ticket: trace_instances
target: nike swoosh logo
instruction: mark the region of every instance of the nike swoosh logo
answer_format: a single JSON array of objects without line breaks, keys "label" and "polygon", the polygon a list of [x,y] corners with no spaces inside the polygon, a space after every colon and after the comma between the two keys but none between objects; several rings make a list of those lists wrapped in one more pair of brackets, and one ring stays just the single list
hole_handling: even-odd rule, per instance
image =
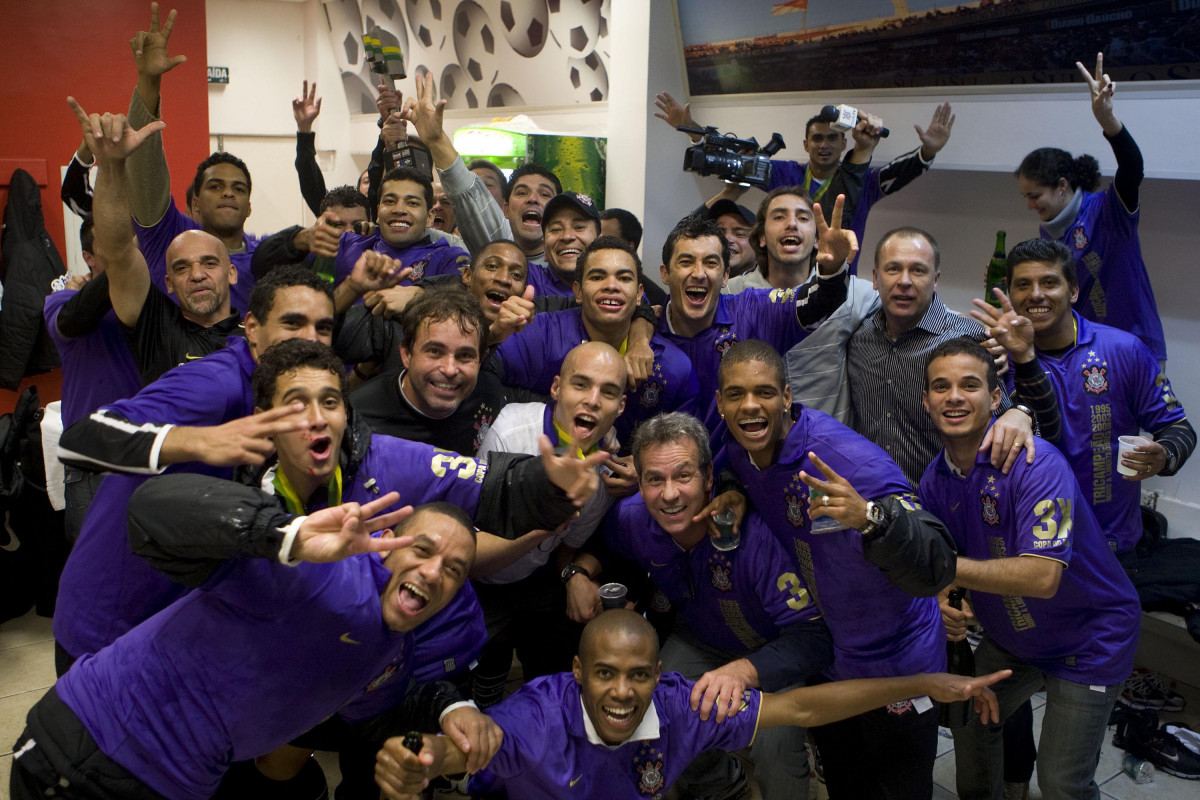
[{"label": "nike swoosh logo", "polygon": [[350,644],[361,644],[361,642],[354,640],[351,636],[350,632],[347,632],[341,635],[340,640],[342,642]]},{"label": "nike swoosh logo", "polygon": [[960,504],[961,506],[961,501],[959,501],[959,502],[952,505],[950,509],[952,512],[957,510]]},{"label": "nike swoosh logo", "polygon": [[667,566],[667,563],[658,563],[651,560],[651,566],[659,568]]},{"label": "nike swoosh logo", "polygon": [[570,781],[569,787],[574,787],[582,778],[582,773]]},{"label": "nike swoosh logo", "polygon": [[194,356],[189,353],[185,353],[184,359],[187,361],[198,360],[204,357],[202,356]]}]

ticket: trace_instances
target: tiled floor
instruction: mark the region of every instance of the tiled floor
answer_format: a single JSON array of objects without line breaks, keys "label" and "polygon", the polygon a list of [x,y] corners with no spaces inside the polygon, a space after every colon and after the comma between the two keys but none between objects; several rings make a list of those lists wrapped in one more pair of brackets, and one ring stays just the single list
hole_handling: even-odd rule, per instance
[{"label": "tiled floor", "polygon": [[[23,728],[27,711],[54,682],[53,645],[50,620],[31,613],[0,625],[0,800],[7,800],[12,756],[11,746]],[[1104,798],[1120,800],[1141,800],[1146,797],[1161,800],[1196,800],[1200,795],[1200,781],[1186,781],[1159,771],[1151,784],[1136,785],[1119,770],[1123,752],[1111,746],[1111,732],[1106,737],[1096,776]],[[954,797],[954,753],[948,733],[941,741],[935,769],[935,800]],[[1181,714],[1161,714],[1162,722],[1182,720],[1194,728],[1200,727],[1200,689],[1180,685],[1178,690],[1188,698],[1188,708]],[[330,777],[331,786],[337,784],[336,758],[319,753],[319,758]],[[1044,697],[1035,696],[1035,730],[1040,730]],[[1029,798],[1041,798],[1035,779]],[[824,800],[823,786],[818,796]]]},{"label": "tiled floor", "polygon": [[12,745],[24,728],[26,713],[55,681],[53,643],[50,619],[37,616],[31,611],[24,616],[0,625],[0,798],[8,798],[9,777],[12,759]]}]

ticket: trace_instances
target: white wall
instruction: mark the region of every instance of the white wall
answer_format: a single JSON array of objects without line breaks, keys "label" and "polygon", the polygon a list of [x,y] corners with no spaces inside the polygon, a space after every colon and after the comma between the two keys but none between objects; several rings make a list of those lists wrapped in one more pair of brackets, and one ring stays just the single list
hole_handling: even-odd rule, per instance
[{"label": "white wall", "polygon": [[[1114,168],[1111,152],[1098,132],[1081,85],[1012,94],[933,95],[911,90],[893,93],[847,92],[837,97],[802,94],[699,98],[692,107],[700,121],[764,141],[777,129],[791,145],[783,154],[802,159],[803,122],[827,102],[848,102],[881,114],[893,133],[877,150],[877,164],[917,145],[913,124],[926,125],[935,104],[948,98],[958,115],[953,137],[930,173],[874,209],[863,245],[869,254],[882,232],[901,223],[925,226],[939,239],[943,255],[942,294],[950,306],[964,310],[978,293],[997,228],[1008,231],[1010,244],[1037,233],[1036,221],[1018,195],[1010,172],[1029,149],[1050,144],[1095,155],[1109,176]],[[252,231],[265,234],[311,217],[301,201],[293,167],[295,130],[289,105],[304,78],[317,78],[325,104],[316,126],[318,155],[329,186],[355,182],[378,135],[372,116],[348,114],[319,1],[208,0],[208,63],[230,67],[231,85],[209,90],[212,138],[222,134],[225,148],[245,157],[254,175]],[[646,230],[642,251],[649,275],[656,275],[662,241],[675,222],[718,188],[715,183],[680,170],[686,139],[652,116],[654,93],[663,89],[683,98],[686,84],[674,4],[665,0],[611,0],[610,102],[524,111],[546,129],[609,136],[608,204],[628,208],[643,219]],[[1194,133],[1200,126],[1200,91],[1195,81],[1166,86],[1121,84],[1116,106],[1145,152],[1148,179],[1143,186],[1141,237],[1168,340],[1169,372],[1182,403],[1200,409],[1200,326],[1190,262],[1200,246],[1196,209],[1200,207],[1200,152]],[[1145,487],[1163,493],[1161,504],[1175,531],[1200,534],[1200,461],[1198,457],[1176,477],[1150,480]],[[493,113],[486,110],[447,112],[447,128],[490,121]],[[752,208],[762,195],[747,196]]]}]

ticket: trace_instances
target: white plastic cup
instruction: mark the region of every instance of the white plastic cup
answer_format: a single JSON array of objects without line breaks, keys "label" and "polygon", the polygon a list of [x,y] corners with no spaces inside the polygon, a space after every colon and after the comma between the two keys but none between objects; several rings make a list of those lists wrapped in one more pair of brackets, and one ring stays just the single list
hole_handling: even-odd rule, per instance
[{"label": "white plastic cup", "polygon": [[1152,444],[1152,441],[1142,436],[1126,435],[1118,437],[1118,449],[1117,470],[1119,474],[1124,475],[1131,476],[1140,474],[1137,469],[1130,468],[1124,465],[1123,460],[1124,455],[1133,451],[1134,447]]}]

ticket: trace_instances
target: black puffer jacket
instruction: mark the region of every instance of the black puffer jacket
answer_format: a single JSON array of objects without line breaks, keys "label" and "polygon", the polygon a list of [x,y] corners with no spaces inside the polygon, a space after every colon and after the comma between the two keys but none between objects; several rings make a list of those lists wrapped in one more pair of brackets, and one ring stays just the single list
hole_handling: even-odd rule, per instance
[{"label": "black puffer jacket", "polygon": [[67,272],[64,264],[45,228],[40,192],[36,182],[29,173],[18,169],[13,173],[0,244],[3,255],[0,272],[4,293],[0,303],[0,387],[15,390],[24,376],[48,371],[60,365],[59,353],[46,332],[43,317],[44,298],[51,292],[51,281]]}]

